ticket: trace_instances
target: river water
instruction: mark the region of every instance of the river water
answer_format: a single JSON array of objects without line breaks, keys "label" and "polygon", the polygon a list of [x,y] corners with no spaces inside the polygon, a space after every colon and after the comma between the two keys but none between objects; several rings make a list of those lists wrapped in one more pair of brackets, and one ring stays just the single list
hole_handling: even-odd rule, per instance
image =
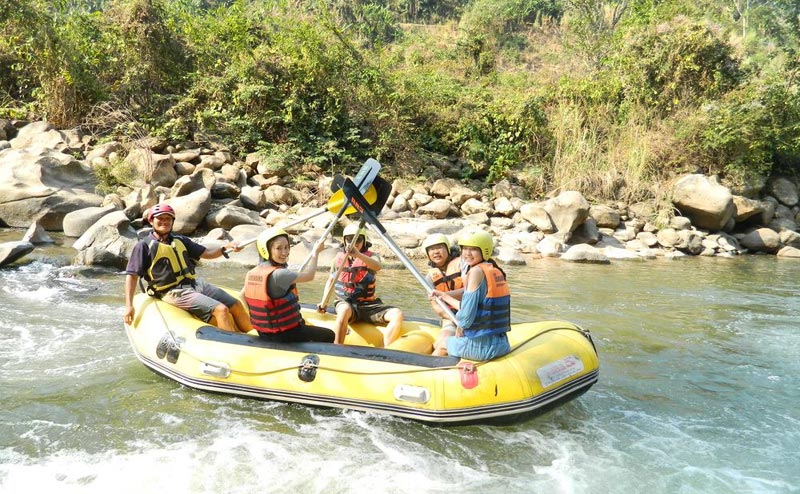
[{"label": "river water", "polygon": [[[122,327],[123,277],[113,272],[69,266],[74,251],[64,244],[35,249],[24,262],[0,269],[0,492],[10,494],[44,491],[67,493],[469,493],[783,493],[800,491],[796,476],[800,443],[800,330],[798,326],[800,262],[767,256],[617,262],[604,266],[567,263],[548,258],[526,267],[508,267],[514,322],[545,318],[566,319],[592,330],[601,356],[600,382],[581,397],[543,415],[513,425],[435,427],[393,417],[215,395],[188,389],[148,371],[133,355]],[[430,316],[424,293],[410,274],[401,270],[384,270],[377,289],[386,301],[402,306],[410,315]],[[203,265],[200,272],[206,279],[229,286],[240,286],[246,269],[227,265]],[[324,276],[320,273],[313,284],[300,288],[304,302],[318,301]],[[0,242],[20,239],[22,231],[0,231]]]}]

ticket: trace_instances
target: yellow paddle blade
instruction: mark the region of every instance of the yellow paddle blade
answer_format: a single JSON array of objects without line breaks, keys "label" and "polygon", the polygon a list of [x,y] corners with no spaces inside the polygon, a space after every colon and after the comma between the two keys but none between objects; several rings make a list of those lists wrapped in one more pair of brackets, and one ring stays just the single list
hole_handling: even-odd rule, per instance
[{"label": "yellow paddle blade", "polygon": [[[342,208],[346,200],[346,198],[343,189],[338,189],[329,200],[326,207],[330,213],[337,213]],[[369,204],[373,204],[377,198],[377,192],[374,186],[370,185],[369,189],[365,192],[364,197]],[[343,215],[349,215],[358,211],[351,203],[345,211]]]}]

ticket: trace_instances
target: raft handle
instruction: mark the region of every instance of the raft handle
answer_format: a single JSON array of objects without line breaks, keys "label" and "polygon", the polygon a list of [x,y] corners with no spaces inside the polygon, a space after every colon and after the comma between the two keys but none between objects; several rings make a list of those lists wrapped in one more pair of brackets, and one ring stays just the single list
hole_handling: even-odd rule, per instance
[{"label": "raft handle", "polygon": [[298,375],[299,379],[305,382],[310,382],[314,381],[318,367],[319,361],[319,357],[313,354],[304,356],[298,370]]},{"label": "raft handle", "polygon": [[203,374],[215,377],[223,378],[227,378],[230,376],[231,372],[230,366],[226,363],[218,362],[202,362],[200,368],[200,370]]}]

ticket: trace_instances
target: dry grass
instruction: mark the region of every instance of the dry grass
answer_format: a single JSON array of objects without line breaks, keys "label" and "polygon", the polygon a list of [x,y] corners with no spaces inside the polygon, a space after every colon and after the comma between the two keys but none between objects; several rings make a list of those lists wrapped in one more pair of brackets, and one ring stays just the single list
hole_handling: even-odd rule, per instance
[{"label": "dry grass", "polygon": [[614,124],[611,114],[589,117],[575,106],[563,101],[550,115],[550,124],[555,142],[555,152],[549,167],[548,175],[554,192],[577,190],[593,201],[622,201],[628,203],[643,201],[662,203],[666,198],[665,193],[653,184],[659,183],[660,168],[675,142],[666,129],[656,128],[647,124],[645,118],[630,118],[626,125]]}]

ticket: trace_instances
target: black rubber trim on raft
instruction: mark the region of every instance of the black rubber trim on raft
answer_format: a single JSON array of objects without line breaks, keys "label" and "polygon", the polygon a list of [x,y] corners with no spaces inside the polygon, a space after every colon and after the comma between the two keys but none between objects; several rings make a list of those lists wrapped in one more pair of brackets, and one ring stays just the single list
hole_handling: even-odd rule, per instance
[{"label": "black rubber trim on raft", "polygon": [[417,354],[405,351],[379,348],[316,342],[289,343],[273,342],[248,334],[227,332],[212,326],[201,326],[196,332],[196,339],[275,350],[295,352],[306,354],[318,354],[408,365],[426,368],[455,367],[460,361],[458,357],[441,357]]}]

